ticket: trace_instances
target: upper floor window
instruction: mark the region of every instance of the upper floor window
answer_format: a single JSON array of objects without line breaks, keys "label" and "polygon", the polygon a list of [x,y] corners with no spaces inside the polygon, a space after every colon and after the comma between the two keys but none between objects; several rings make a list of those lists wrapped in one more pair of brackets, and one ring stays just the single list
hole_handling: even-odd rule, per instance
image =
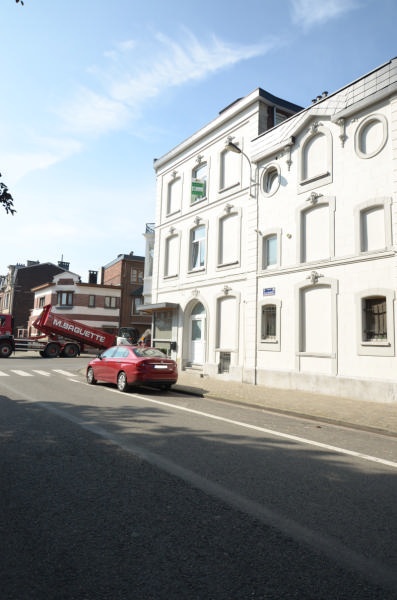
[{"label": "upper floor window", "polygon": [[219,219],[219,229],[218,233],[219,237],[218,242],[218,266],[235,264],[239,262],[240,254],[240,219],[238,213],[230,213],[223,216]]},{"label": "upper floor window", "polygon": [[45,296],[42,296],[38,298],[38,307],[40,308],[44,307],[45,303]]},{"label": "upper floor window", "polygon": [[298,243],[299,245],[298,252],[300,256],[300,262],[311,262],[329,259],[334,256],[335,250],[335,197],[320,197],[313,192],[309,198],[311,206],[306,205],[300,209],[300,226],[298,232],[299,236]]},{"label": "upper floor window", "polygon": [[280,185],[280,174],[279,169],[277,165],[269,165],[265,170],[262,177],[262,191],[264,195],[268,196],[272,196],[278,189]]},{"label": "upper floor window", "polygon": [[376,115],[371,115],[365,119],[358,127],[355,134],[355,149],[358,156],[365,159],[372,158],[382,150],[386,144],[388,132],[387,131],[387,119],[382,115],[378,114]]},{"label": "upper floor window", "polygon": [[204,268],[205,264],[206,254],[206,225],[199,225],[191,230],[190,239],[190,270],[194,270]]},{"label": "upper floor window", "polygon": [[131,315],[140,314],[137,308],[143,304],[143,300],[142,297],[137,296],[132,299],[131,310]]},{"label": "upper floor window", "polygon": [[265,269],[277,265],[278,261],[278,240],[276,234],[272,234],[264,237],[263,240],[263,268]]},{"label": "upper floor window", "polygon": [[137,280],[138,274],[137,269],[133,268],[131,270],[131,280],[130,278],[131,283],[137,282]]},{"label": "upper floor window", "polygon": [[95,299],[96,299],[95,295],[89,295],[88,300],[88,306],[91,307],[95,307]]},{"label": "upper floor window", "polygon": [[385,231],[384,210],[384,206],[375,206],[362,211],[361,212],[361,251],[366,252],[379,249],[384,249],[386,245],[385,240]]},{"label": "upper floor window", "polygon": [[356,250],[357,254],[364,252],[372,252],[390,249],[392,244],[391,203],[391,198],[375,198],[365,202],[355,207],[356,243]]},{"label": "upper floor window", "polygon": [[164,268],[164,276],[169,277],[178,275],[179,271],[179,265],[180,243],[178,235],[173,234],[167,237],[165,241]]},{"label": "upper floor window", "polygon": [[105,296],[104,300],[104,304],[105,308],[117,308],[118,304],[118,298],[113,296]]},{"label": "upper floor window", "polygon": [[171,214],[176,212],[180,210],[182,201],[182,179],[178,177],[169,182],[167,192],[167,214]]},{"label": "upper floor window", "polygon": [[59,291],[57,294],[57,304],[60,306],[73,306],[73,292]]},{"label": "upper floor window", "polygon": [[308,136],[303,142],[299,156],[300,164],[300,172],[299,191],[304,191],[312,189],[321,185],[327,184],[332,182],[332,136],[330,131],[325,127],[318,124],[320,123],[313,123]]},{"label": "upper floor window", "polygon": [[237,185],[239,181],[241,170],[241,160],[240,155],[234,152],[226,150],[222,150],[220,157],[220,189],[222,190]]},{"label": "upper floor window", "polygon": [[193,204],[198,202],[206,198],[207,194],[207,182],[208,172],[207,163],[200,163],[192,172],[191,197],[191,203]]}]

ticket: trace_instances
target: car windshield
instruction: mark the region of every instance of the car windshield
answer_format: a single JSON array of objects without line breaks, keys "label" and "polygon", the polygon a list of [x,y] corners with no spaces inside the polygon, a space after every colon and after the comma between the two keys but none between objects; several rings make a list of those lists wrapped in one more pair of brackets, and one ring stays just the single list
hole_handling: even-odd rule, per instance
[{"label": "car windshield", "polygon": [[155,348],[138,347],[133,350],[136,356],[141,357],[158,357],[165,358],[165,356],[163,352]]}]

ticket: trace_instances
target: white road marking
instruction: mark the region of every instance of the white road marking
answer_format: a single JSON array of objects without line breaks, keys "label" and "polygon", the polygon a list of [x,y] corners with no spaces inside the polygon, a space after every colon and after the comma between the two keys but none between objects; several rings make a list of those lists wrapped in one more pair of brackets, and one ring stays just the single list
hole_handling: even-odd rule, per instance
[{"label": "white road marking", "polygon": [[31,377],[33,376],[32,373],[20,370],[12,370],[10,371],[20,376],[25,377]]},{"label": "white road marking", "polygon": [[[330,451],[345,455],[380,464],[397,469],[397,462],[384,459],[362,453],[331,445],[319,442],[305,438],[273,430],[243,422],[234,420],[181,406],[176,405],[162,401],[147,398],[138,394],[133,394],[134,396],[147,402],[164,406],[185,412],[220,421],[236,426],[260,432],[284,439],[291,440],[303,444],[313,446]],[[111,392],[122,394],[124,393],[108,387]]]},{"label": "white road marking", "polygon": [[43,376],[45,376],[49,377],[51,374],[48,372],[40,370],[33,370],[33,372]]},{"label": "white road marking", "polygon": [[64,375],[69,376],[73,376],[75,375],[71,372],[59,369],[52,369],[53,372]]},{"label": "white road marking", "polygon": [[[129,442],[125,443],[122,438],[94,423],[84,421],[79,417],[41,401],[40,406],[113,443],[127,452],[135,455],[176,477],[244,512],[265,524],[275,528],[295,540],[321,552],[343,567],[352,569],[376,584],[382,586],[386,585],[397,591],[397,576],[395,570],[375,560],[362,555],[346,546],[333,537],[317,532],[262,504],[251,500],[176,463],[164,457]],[[132,396],[158,404],[232,423],[241,424],[230,420],[216,417],[207,413],[203,413],[171,404],[148,399],[137,394]],[[256,429],[263,430],[243,423],[241,425]],[[294,436],[285,436],[289,438],[302,439]],[[125,394],[116,390],[110,390],[116,393]]]},{"label": "white road marking", "polygon": [[0,370],[0,376],[4,376],[7,377],[10,375],[8,373],[2,372]]}]

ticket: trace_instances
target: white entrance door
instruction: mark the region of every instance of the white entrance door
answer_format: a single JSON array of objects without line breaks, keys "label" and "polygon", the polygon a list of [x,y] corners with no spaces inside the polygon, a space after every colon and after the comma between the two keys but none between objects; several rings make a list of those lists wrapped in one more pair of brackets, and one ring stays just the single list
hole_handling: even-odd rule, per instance
[{"label": "white entrance door", "polygon": [[203,364],[205,357],[205,311],[204,306],[200,303],[198,303],[192,312],[191,319],[191,364]]}]

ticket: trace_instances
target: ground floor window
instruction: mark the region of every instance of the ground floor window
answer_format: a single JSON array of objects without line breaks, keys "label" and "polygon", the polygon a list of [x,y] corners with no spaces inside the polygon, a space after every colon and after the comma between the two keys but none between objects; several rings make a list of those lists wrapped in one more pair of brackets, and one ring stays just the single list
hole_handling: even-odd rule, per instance
[{"label": "ground floor window", "polygon": [[364,337],[364,341],[381,340],[387,340],[387,321],[386,298],[382,296],[378,297],[366,298],[363,299],[363,318],[364,326],[363,331]]},{"label": "ground floor window", "polygon": [[357,295],[358,329],[358,355],[385,356],[394,356],[395,351],[394,330],[394,290],[376,288]]}]

